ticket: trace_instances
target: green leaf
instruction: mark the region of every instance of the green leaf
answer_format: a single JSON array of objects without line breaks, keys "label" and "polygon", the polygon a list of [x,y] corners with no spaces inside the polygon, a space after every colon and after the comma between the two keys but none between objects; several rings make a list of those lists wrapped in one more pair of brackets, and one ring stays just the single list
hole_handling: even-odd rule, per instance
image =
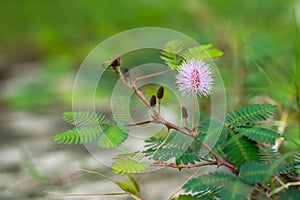
[{"label": "green leaf", "polygon": [[237,131],[244,136],[256,142],[260,143],[275,144],[275,140],[276,140],[282,137],[281,135],[274,131],[269,129],[261,128],[263,127],[251,126],[238,126],[236,127],[235,127],[234,131]]},{"label": "green leaf", "polygon": [[286,161],[284,160],[291,156],[295,154],[297,152],[299,152],[299,150],[293,150],[291,151],[290,151],[282,155],[281,157],[274,161],[274,162],[271,166],[270,164],[270,169],[269,171],[271,177],[278,169],[282,162]]},{"label": "green leaf", "polygon": [[215,187],[217,188],[208,188],[205,190],[199,192],[194,195],[197,197],[197,200],[213,200],[220,199],[220,194],[219,196],[220,190],[221,188],[219,187]]},{"label": "green leaf", "polygon": [[139,192],[136,188],[135,186],[130,183],[126,182],[117,182],[117,183],[121,189],[125,191],[126,192],[130,193],[131,194],[137,195]]},{"label": "green leaf", "polygon": [[299,175],[300,173],[300,153],[296,153],[294,156],[294,159],[297,164],[296,163],[295,169],[296,167],[296,171]]},{"label": "green leaf", "polygon": [[129,174],[127,174],[130,180],[138,193],[140,192],[140,188],[138,183],[135,178],[128,173]]},{"label": "green leaf", "polygon": [[258,161],[259,158],[258,153],[258,149],[255,143],[245,138],[241,135],[237,134],[232,134],[231,132],[231,134],[228,141],[226,142],[223,150],[228,159],[236,166],[238,167],[242,164],[247,161]]},{"label": "green leaf", "polygon": [[226,118],[226,125],[229,126],[238,126],[247,125],[248,123],[252,123],[260,121],[265,120],[270,117],[277,108],[278,107],[269,104],[265,104],[259,105],[260,104],[255,104],[253,105],[249,105],[237,110],[234,110],[234,112],[229,112],[229,113]]},{"label": "green leaf", "polygon": [[278,173],[277,171],[276,175],[285,175],[289,177],[290,178],[297,178],[299,176],[299,172],[297,168],[297,166],[300,166],[300,162],[293,162],[289,163],[285,163],[281,165],[279,165],[278,169]]},{"label": "green leaf", "polygon": [[[198,154],[193,152],[197,152],[197,150],[192,138],[179,132],[171,132],[169,137],[166,140],[167,134],[164,134],[160,133],[157,135],[146,140],[148,144],[145,146],[150,147],[150,148],[145,151],[147,155],[147,156],[151,156],[155,160],[169,160],[175,157],[176,163],[180,164],[182,163],[187,164],[189,163],[194,164],[199,161]],[[163,144],[162,146],[160,145]],[[159,149],[157,148],[160,147]]]},{"label": "green leaf", "polygon": [[63,143],[66,144],[70,144],[74,143],[75,145],[77,144],[88,143],[96,140],[99,135],[103,133],[101,128],[99,127],[101,126],[91,126],[89,127],[75,128],[71,130],[68,130],[64,132],[58,134],[53,137],[53,141],[57,142],[59,144]]},{"label": "green leaf", "polygon": [[202,45],[197,47],[193,47],[186,50],[182,55],[182,56],[184,59],[185,60],[193,59],[198,60],[204,60],[212,58],[216,58],[222,56],[223,54],[223,52],[218,49],[214,49],[210,48],[213,46],[210,44],[206,45]]},{"label": "green leaf", "polygon": [[253,189],[254,188],[250,186],[237,179],[236,179],[233,181],[225,182],[224,187],[220,192],[221,199],[236,200],[241,200],[248,199],[248,197],[250,193]]},{"label": "green leaf", "polygon": [[171,69],[175,69],[175,70],[180,68],[180,66],[183,61],[183,59],[180,54],[181,54],[182,49],[181,44],[179,41],[170,41],[164,46],[164,50],[161,53],[161,54],[160,58],[165,61],[165,64],[169,66]]},{"label": "green leaf", "polygon": [[121,173],[122,175],[126,174],[135,173],[139,173],[144,170],[145,170],[148,165],[149,167],[149,163],[145,162],[138,162],[132,159],[123,159],[121,158],[114,162],[112,166],[112,171],[116,174]]},{"label": "green leaf", "polygon": [[172,199],[173,200],[197,200],[197,198],[191,195],[181,195],[179,196]]},{"label": "green leaf", "polygon": [[187,192],[200,192],[207,189],[208,188],[216,188],[216,187],[225,185],[228,182],[232,181],[236,179],[237,178],[230,174],[221,173],[217,172],[216,173],[212,173],[205,175],[200,176],[196,178],[194,178],[188,181],[183,187],[183,189]]},{"label": "green leaf", "polygon": [[200,160],[196,154],[188,152],[185,150],[175,147],[165,147],[167,148],[162,148],[155,152],[154,156],[153,154],[153,159],[156,160],[164,160],[166,161],[172,159],[170,158],[174,158],[176,159],[176,163],[181,164],[181,163],[186,164],[190,164],[188,163],[194,164]]},{"label": "green leaf", "polygon": [[270,147],[266,146],[267,147],[261,147],[260,145],[259,150],[259,154],[260,162],[267,164],[271,165],[274,161],[280,157],[280,153]]},{"label": "green leaf", "polygon": [[280,193],[279,195],[279,199],[284,200],[293,200],[300,199],[299,189],[297,188],[291,188],[293,187],[289,188],[285,191]]},{"label": "green leaf", "polygon": [[269,172],[270,166],[266,164],[262,163],[254,162],[245,162],[240,168],[240,178],[247,182],[251,184],[259,183],[263,183],[267,182],[270,178],[270,176]]},{"label": "green leaf", "polygon": [[103,127],[101,128],[106,128],[107,126],[111,125],[111,121],[105,117],[106,116],[100,113],[86,112],[81,111],[79,112],[64,112],[63,117],[64,121],[65,121],[71,125],[82,126],[94,126],[99,125]]},{"label": "green leaf", "polygon": [[[201,127],[197,129],[200,133],[199,137],[198,135],[197,137],[199,141],[203,142],[204,140],[204,139],[208,141],[212,140],[216,140],[216,137],[218,140],[215,146],[224,144],[228,137],[228,129],[224,128],[221,130],[221,134],[219,128],[219,127],[223,126],[223,123],[218,120],[214,119],[210,119],[208,120],[204,120],[204,121],[200,123]],[[210,131],[208,134],[208,130]],[[216,127],[218,128],[213,128]],[[208,129],[211,128],[210,130]]]},{"label": "green leaf", "polygon": [[124,128],[125,127],[120,127],[117,125],[109,127],[105,130],[104,129],[104,134],[101,135],[98,139],[98,145],[103,148],[111,148],[119,146],[121,143],[125,141],[127,137],[127,133],[123,130]]}]

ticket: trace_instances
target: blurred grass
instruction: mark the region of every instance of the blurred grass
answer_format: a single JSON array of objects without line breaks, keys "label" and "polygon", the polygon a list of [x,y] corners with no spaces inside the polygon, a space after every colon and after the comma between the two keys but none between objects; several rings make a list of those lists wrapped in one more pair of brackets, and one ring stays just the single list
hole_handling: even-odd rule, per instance
[{"label": "blurred grass", "polygon": [[[119,32],[138,27],[149,26],[155,26],[169,28],[185,33],[201,43],[211,43],[225,52],[224,57],[217,61],[220,70],[223,75],[228,95],[228,105],[230,109],[254,101],[261,103],[268,101],[276,102],[290,112],[289,122],[292,127],[296,127],[298,109],[294,98],[295,90],[290,73],[295,67],[293,14],[297,1],[293,0],[264,0],[243,1],[233,0],[222,1],[214,0],[189,0],[185,1],[175,0],[132,1],[58,0],[30,0],[26,1],[18,0],[1,0],[0,8],[0,81],[7,84],[1,87],[1,99],[4,106],[17,110],[26,110],[32,112],[48,112],[57,108],[65,110],[71,107],[72,86],[76,72],[86,55],[101,41]],[[97,89],[97,97],[105,102],[105,97],[110,93],[109,89],[115,79],[108,73],[107,79],[102,81],[108,86]],[[147,58],[146,54],[127,56],[134,61],[126,61],[132,66]]]}]

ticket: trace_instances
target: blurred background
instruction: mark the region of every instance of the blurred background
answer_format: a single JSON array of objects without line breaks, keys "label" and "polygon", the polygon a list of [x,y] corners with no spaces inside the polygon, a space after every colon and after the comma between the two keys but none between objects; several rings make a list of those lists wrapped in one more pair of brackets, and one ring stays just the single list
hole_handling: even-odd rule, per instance
[{"label": "blurred background", "polygon": [[[58,145],[52,142],[52,136],[69,128],[61,121],[61,113],[72,109],[72,88],[76,73],[82,61],[96,45],[110,36],[129,29],[148,26],[170,28],[188,35],[202,44],[210,43],[224,52],[224,56],[216,61],[224,80],[227,94],[228,110],[250,103],[271,103],[279,106],[278,114],[274,125],[291,140],[282,145],[282,151],[297,147],[299,143],[300,105],[298,84],[300,79],[299,66],[300,55],[299,38],[296,27],[297,21],[300,22],[300,2],[295,0],[255,0],[249,1],[229,0],[225,1],[211,0],[120,1],[72,0],[26,0],[0,0],[0,152],[0,199],[63,199],[45,194],[42,190],[47,190],[65,193],[100,193],[118,189],[110,183],[75,170],[79,168],[93,169],[108,173],[109,169],[102,166],[92,158],[82,146]],[[105,102],[101,102],[110,92],[115,80],[113,72],[107,80],[107,87],[101,87],[95,96],[99,97],[99,111],[107,113]],[[159,184],[160,178],[152,176],[152,180],[148,182],[154,192],[156,188],[152,184]],[[133,60],[137,63],[148,58],[136,54]],[[154,199],[164,199],[158,190],[156,194],[149,195]],[[102,197],[99,199],[128,199],[125,197]],[[166,171],[165,176],[168,177],[174,171]]]}]

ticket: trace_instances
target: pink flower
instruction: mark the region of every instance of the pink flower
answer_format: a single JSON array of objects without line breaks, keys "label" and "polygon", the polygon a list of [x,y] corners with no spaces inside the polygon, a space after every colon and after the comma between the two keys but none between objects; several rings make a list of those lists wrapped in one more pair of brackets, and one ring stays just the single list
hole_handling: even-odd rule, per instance
[{"label": "pink flower", "polygon": [[178,75],[176,77],[176,82],[178,85],[179,90],[183,95],[188,96],[195,93],[199,94],[201,96],[208,96],[211,94],[212,90],[213,78],[212,79],[213,73],[213,71],[209,65],[203,61],[191,59],[184,62],[183,63]]}]

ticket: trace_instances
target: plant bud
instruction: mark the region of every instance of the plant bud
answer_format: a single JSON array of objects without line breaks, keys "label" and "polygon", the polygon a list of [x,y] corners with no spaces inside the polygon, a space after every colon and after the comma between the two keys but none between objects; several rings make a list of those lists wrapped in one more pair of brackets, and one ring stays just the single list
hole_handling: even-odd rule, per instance
[{"label": "plant bud", "polygon": [[188,118],[188,113],[186,107],[182,107],[182,118],[184,119]]},{"label": "plant bud", "polygon": [[161,86],[158,90],[157,93],[157,97],[158,99],[162,99],[164,95],[164,87]]},{"label": "plant bud", "polygon": [[114,67],[113,68],[117,67],[121,65],[122,61],[120,57],[116,57],[116,59],[115,57],[110,66]]},{"label": "plant bud", "polygon": [[153,107],[156,105],[156,96],[154,95],[153,94],[150,100],[150,106]]},{"label": "plant bud", "polygon": [[128,68],[126,67],[124,70],[124,77],[125,79],[129,79],[130,77],[130,73]]}]

